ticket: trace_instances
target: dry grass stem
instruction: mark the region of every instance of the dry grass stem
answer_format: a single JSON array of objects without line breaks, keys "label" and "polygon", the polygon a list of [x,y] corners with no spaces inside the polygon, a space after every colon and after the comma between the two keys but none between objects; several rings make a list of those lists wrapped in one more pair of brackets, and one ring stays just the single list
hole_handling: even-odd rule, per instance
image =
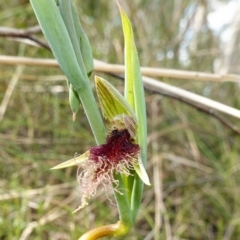
[{"label": "dry grass stem", "polygon": [[212,173],[212,169],[211,168],[198,163],[188,159],[181,157],[175,155],[170,153],[161,153],[161,158],[169,160],[177,164],[180,164],[185,165],[189,167],[195,168],[206,173]]},{"label": "dry grass stem", "polygon": [[60,194],[69,193],[70,189],[73,187],[73,183],[63,183],[65,184],[61,184],[52,186],[47,186],[42,188],[27,190],[21,190],[20,192],[16,191],[11,191],[7,193],[3,194],[1,194],[0,199],[0,201],[4,201],[17,198],[29,198],[33,197],[37,195],[46,194],[52,195],[52,196]]},{"label": "dry grass stem", "polygon": [[[240,82],[240,76],[233,74],[216,74],[200,72],[192,71],[187,71],[172,69],[155,68],[147,67],[141,67],[141,71],[143,75],[154,77],[161,77],[178,79],[193,80],[200,81],[215,82],[219,83],[224,82]],[[5,56],[1,55],[0,58],[0,64],[8,64],[15,65],[19,64],[31,66],[57,67],[58,67],[57,61],[53,59],[43,59],[24,57],[9,56]],[[115,73],[124,74],[124,65],[106,63],[98,60],[94,60],[94,70],[99,72],[110,73]]]},{"label": "dry grass stem", "polygon": [[2,102],[0,106],[0,123],[3,120],[4,116],[5,113],[11,97],[16,86],[19,80],[19,78],[22,72],[24,67],[20,65],[18,66],[17,66],[16,70],[12,77],[10,81],[7,89],[3,98]]},{"label": "dry grass stem", "polygon": [[180,99],[185,99],[183,100],[193,102],[195,103],[206,106],[212,110],[209,111],[213,111],[216,110],[221,112],[232,116],[238,118],[240,118],[240,111],[237,109],[228,106],[218,102],[196,94],[190,92],[180,88],[164,83],[148,77],[143,77],[144,85],[148,87],[148,89],[153,90],[151,91],[156,91],[158,90],[165,93],[169,95],[171,95]]},{"label": "dry grass stem", "polygon": [[[168,215],[167,210],[164,203],[163,196],[163,180],[162,157],[159,153],[159,145],[157,140],[151,142],[152,151],[153,173],[154,186],[155,200],[155,205],[154,234],[154,239],[157,240],[160,238],[160,233],[164,223],[164,225],[166,233],[166,240],[170,240],[172,239],[171,228]],[[151,106],[151,125],[153,129],[157,128],[157,127],[159,123],[159,117],[158,119],[159,113],[159,97],[157,96],[155,100],[152,101]]]},{"label": "dry grass stem", "polygon": [[[63,215],[67,214],[67,211],[62,210],[62,206],[60,207],[56,207],[47,213],[47,214],[40,218],[38,222],[34,221],[29,223],[28,225],[23,231],[19,239],[20,240],[25,240],[29,239],[30,236],[34,229],[39,226],[42,226],[57,219],[62,217]],[[68,198],[62,201],[62,205],[64,205],[66,206],[73,201],[74,197],[71,194]]]}]

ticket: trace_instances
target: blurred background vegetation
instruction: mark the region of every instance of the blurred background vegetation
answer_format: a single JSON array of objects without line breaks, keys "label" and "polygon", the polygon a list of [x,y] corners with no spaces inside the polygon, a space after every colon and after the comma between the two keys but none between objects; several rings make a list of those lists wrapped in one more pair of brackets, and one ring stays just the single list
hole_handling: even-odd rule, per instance
[{"label": "blurred background vegetation", "polygon": [[[66,240],[75,239],[92,227],[117,221],[117,209],[100,190],[88,207],[75,214],[71,213],[79,203],[78,188],[76,181],[76,168],[54,171],[48,170],[53,166],[72,157],[75,152],[82,153],[95,143],[83,111],[79,112],[75,123],[72,122],[72,115],[68,102],[68,93],[65,79],[59,68],[21,66],[0,64],[0,104],[9,90],[12,94],[5,113],[0,112],[0,240],[29,239],[39,240],[44,239]],[[151,178],[152,187],[145,187],[142,206],[135,226],[127,237],[121,239],[142,240],[174,240],[187,239],[192,240],[211,239],[238,240],[240,235],[240,161],[240,138],[238,133],[233,131],[211,115],[202,112],[178,100],[147,91],[146,98],[148,122],[148,159],[147,170]],[[120,0],[132,22],[141,65],[145,66],[222,73],[240,73],[239,51],[240,7],[239,1],[208,0],[136,0],[132,1]],[[110,63],[124,63],[123,38],[120,18],[115,1],[75,0],[83,26],[89,36],[95,58]],[[186,80],[159,78],[160,80],[224,103],[236,108],[240,109],[239,84],[230,82],[220,83],[201,82]],[[0,25],[6,27],[27,28],[38,24],[28,0],[10,0],[0,2]],[[14,39],[0,37],[0,55],[40,58],[54,58],[48,50],[30,45],[22,39]],[[124,83],[111,75],[93,72],[110,81],[122,91]],[[240,124],[236,119],[222,116],[237,128]],[[40,32],[36,37],[44,40]],[[10,82],[15,82],[15,87],[11,88]]]}]

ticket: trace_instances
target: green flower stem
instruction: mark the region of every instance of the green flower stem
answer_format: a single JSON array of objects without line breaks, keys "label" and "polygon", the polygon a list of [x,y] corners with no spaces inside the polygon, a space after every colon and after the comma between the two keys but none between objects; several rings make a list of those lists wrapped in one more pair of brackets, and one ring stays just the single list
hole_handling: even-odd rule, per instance
[{"label": "green flower stem", "polygon": [[133,194],[132,190],[134,185],[135,177],[137,175],[134,169],[133,171],[132,169],[131,174],[130,176],[126,176],[122,175],[122,178],[125,188],[129,190],[126,193],[128,198],[128,202],[130,203],[132,198],[132,192]]},{"label": "green flower stem", "polygon": [[120,192],[114,192],[117,203],[117,204],[119,211],[120,220],[128,230],[125,234],[131,229],[133,223],[132,220],[132,215],[128,200],[126,191],[128,191],[128,189],[125,189],[122,178],[120,174],[115,174],[114,177],[118,182],[118,188]]},{"label": "green flower stem", "polygon": [[133,224],[136,220],[136,219],[141,202],[143,189],[143,185],[142,181],[136,173],[133,188],[132,194],[131,205],[132,216]]}]

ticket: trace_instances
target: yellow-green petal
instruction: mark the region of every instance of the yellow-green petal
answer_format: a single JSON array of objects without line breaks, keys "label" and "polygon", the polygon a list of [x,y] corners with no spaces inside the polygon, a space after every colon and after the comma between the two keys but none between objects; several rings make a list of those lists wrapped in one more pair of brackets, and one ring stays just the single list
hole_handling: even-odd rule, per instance
[{"label": "yellow-green petal", "polygon": [[89,155],[89,151],[88,151],[83,154],[77,157],[75,157],[72,159],[66,161],[50,169],[59,169],[75,166],[80,164],[88,160]]}]

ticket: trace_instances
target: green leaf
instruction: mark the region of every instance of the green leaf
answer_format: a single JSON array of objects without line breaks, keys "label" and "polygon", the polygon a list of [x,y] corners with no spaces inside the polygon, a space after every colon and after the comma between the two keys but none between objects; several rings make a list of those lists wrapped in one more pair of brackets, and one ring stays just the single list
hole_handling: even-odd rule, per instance
[{"label": "green leaf", "polygon": [[135,44],[134,39],[131,23],[123,9],[119,5],[122,21],[124,35],[125,49],[125,97],[129,103],[135,111],[139,123],[138,134],[139,141],[142,151],[142,160],[144,164],[146,160],[147,144],[146,137],[147,139],[146,108],[144,90],[141,74],[140,66],[137,52]]},{"label": "green leaf", "polygon": [[61,68],[66,75],[66,76],[73,86],[76,91],[84,87],[84,84],[86,80],[83,75],[79,67],[72,43],[65,25],[54,0],[30,0],[31,3],[36,16],[43,32],[53,53],[59,64]]},{"label": "green leaf", "polygon": [[[137,141],[140,146],[141,150],[141,158],[139,164],[144,166],[146,165],[147,149],[147,132],[146,109],[144,91],[139,62],[138,56],[135,44],[134,39],[131,23],[126,14],[120,5],[118,3],[121,16],[124,36],[125,48],[125,97],[130,104],[134,110],[136,114],[138,122],[137,137]],[[136,173],[133,180],[133,178],[124,179],[125,184],[132,189],[131,204],[133,215],[134,221],[135,219],[140,205],[143,186],[142,182]],[[138,172],[139,168],[135,170]],[[142,174],[145,175],[145,173]]]},{"label": "green leaf", "polygon": [[79,66],[83,75],[85,79],[87,78],[87,74],[85,66],[80,48],[79,40],[77,34],[78,30],[75,22],[77,17],[76,16],[77,13],[75,12],[76,11],[72,12],[73,8],[72,5],[71,0],[59,0],[59,7],[60,13],[64,22],[70,38]]},{"label": "green leaf", "polygon": [[[54,55],[58,62],[61,68],[65,74],[69,82],[77,93],[82,104],[91,127],[97,144],[101,144],[104,143],[106,135],[105,127],[95,101],[91,87],[87,75],[83,73],[80,67],[67,29],[60,13],[54,0],[30,0],[32,6],[42,30]],[[72,27],[74,28],[74,24]]]},{"label": "green leaf", "polygon": [[83,28],[82,27],[80,20],[78,16],[76,7],[73,3],[72,5],[72,12],[74,24],[80,47],[83,61],[88,75],[88,77],[90,77],[92,72],[94,69],[94,64],[92,51],[90,43],[88,38]]}]

